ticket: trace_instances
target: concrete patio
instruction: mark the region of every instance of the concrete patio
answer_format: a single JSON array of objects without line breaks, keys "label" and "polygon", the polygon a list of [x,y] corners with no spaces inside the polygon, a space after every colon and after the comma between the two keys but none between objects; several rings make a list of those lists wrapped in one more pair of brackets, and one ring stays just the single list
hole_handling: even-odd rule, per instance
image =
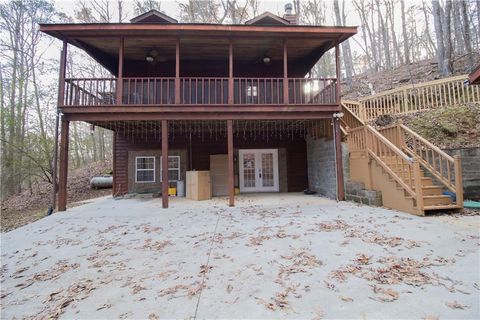
[{"label": "concrete patio", "polygon": [[450,216],[418,217],[399,212],[297,194],[267,194],[237,197],[236,207],[228,208],[225,199],[197,202],[176,198],[171,200],[169,209],[161,209],[161,199],[138,199],[118,200],[103,198],[49,217],[2,235],[1,269],[2,319],[25,318],[70,318],[82,319],[105,318],[328,318],[426,318],[480,318],[480,255],[480,216]]}]

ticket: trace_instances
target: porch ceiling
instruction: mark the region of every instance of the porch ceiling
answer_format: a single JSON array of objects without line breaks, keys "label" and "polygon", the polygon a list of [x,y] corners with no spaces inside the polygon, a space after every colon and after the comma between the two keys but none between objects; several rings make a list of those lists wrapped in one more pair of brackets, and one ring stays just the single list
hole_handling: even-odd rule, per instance
[{"label": "porch ceiling", "polygon": [[325,52],[334,47],[336,42],[341,42],[356,34],[357,27],[286,26],[221,25],[195,24],[156,25],[148,24],[41,24],[40,30],[59,39],[64,39],[85,51],[114,74],[117,74],[119,43],[119,37],[125,37],[125,60],[144,61],[147,55],[153,50],[157,51],[160,59],[164,61],[173,61],[175,57],[175,40],[180,38],[180,58],[187,60],[211,61],[228,59],[228,40],[232,40],[234,48],[234,59],[238,61],[257,61],[265,55],[270,56],[273,61],[281,61],[283,56],[282,47],[283,40],[287,40],[288,46],[293,49],[288,52],[288,60],[301,61],[304,66],[305,74]]}]

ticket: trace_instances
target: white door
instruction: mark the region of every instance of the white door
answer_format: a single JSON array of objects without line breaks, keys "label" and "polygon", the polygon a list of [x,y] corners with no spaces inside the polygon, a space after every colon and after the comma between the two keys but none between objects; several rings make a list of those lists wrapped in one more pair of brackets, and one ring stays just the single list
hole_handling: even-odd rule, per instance
[{"label": "white door", "polygon": [[245,149],[243,150],[239,150],[239,170],[240,192],[279,192],[278,159],[278,149]]}]

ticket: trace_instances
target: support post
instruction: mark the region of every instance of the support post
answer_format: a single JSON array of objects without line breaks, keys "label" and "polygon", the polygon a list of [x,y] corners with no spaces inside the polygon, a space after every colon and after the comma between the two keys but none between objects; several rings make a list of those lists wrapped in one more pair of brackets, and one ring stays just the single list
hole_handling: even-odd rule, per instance
[{"label": "support post", "polygon": [[336,98],[335,104],[338,104],[339,108],[340,111],[341,109],[340,97],[341,95],[341,89],[340,85],[341,81],[340,64],[339,51],[339,46],[338,41],[335,45],[335,56],[336,76],[336,81],[335,100]]},{"label": "support post", "polygon": [[233,45],[231,39],[229,42],[229,69],[228,88],[228,103],[229,105],[233,105],[234,101],[234,92],[233,73]]},{"label": "support post", "polygon": [[415,159],[413,163],[413,168],[414,180],[416,199],[416,204],[418,212],[420,215],[424,215],[424,207],[422,182],[421,179],[422,178],[421,174],[419,161]]},{"label": "support post", "polygon": [[168,208],[168,120],[161,120],[162,128],[162,146],[161,151],[162,157],[162,161],[161,165],[162,169],[162,208]]},{"label": "support post", "polygon": [[59,88],[57,104],[57,108],[64,106],[65,102],[64,100],[65,98],[65,86],[66,68],[67,52],[68,44],[66,40],[64,40],[63,43],[63,48],[61,52],[60,62],[59,81]]},{"label": "support post", "polygon": [[229,205],[230,207],[234,206],[234,166],[233,143],[233,120],[227,120],[227,124],[228,146],[228,178],[229,200]]},{"label": "support post", "polygon": [[283,42],[283,88],[284,104],[289,104],[289,92],[288,73],[288,57],[287,46],[287,42],[285,39]]},{"label": "support post", "polygon": [[65,211],[67,203],[67,188],[68,166],[69,142],[69,121],[62,117],[61,124],[61,131],[60,154],[60,159],[59,182],[58,207],[58,211]]},{"label": "support post", "polygon": [[[336,165],[337,187],[337,197],[339,201],[345,200],[344,182],[343,167],[342,153],[341,142],[341,138],[340,117],[335,117],[335,114],[333,119],[334,125],[334,133]],[[336,100],[335,102],[338,106],[339,113],[342,109],[341,110],[340,93],[341,95],[340,86],[341,78],[340,69],[339,46],[338,41],[335,45],[335,54],[336,76],[336,89],[335,94]]]},{"label": "support post", "polygon": [[175,70],[175,104],[180,104],[181,99],[180,98],[180,91],[181,93],[180,86],[180,41],[178,38],[176,41]]},{"label": "support post", "polygon": [[334,124],[334,142],[336,167],[337,187],[337,197],[339,201],[345,200],[344,182],[343,167],[341,140],[340,118],[334,116],[333,120]]},{"label": "support post", "polygon": [[58,144],[59,122],[60,116],[59,109],[64,105],[65,87],[66,65],[68,44],[65,39],[63,42],[63,47],[60,56],[59,81],[57,103],[56,121],[55,124],[54,151],[52,167],[52,202],[48,211],[48,214],[51,214],[56,207],[57,199],[57,195],[58,185],[57,181],[58,161]]},{"label": "support post", "polygon": [[461,159],[460,155],[454,155],[454,161],[455,179],[456,201],[457,206],[463,208],[463,203],[464,199],[463,194],[463,181],[462,170]]},{"label": "support post", "polygon": [[120,37],[119,44],[119,53],[118,66],[117,87],[116,104],[119,105],[123,104],[123,74],[124,54],[124,37]]}]

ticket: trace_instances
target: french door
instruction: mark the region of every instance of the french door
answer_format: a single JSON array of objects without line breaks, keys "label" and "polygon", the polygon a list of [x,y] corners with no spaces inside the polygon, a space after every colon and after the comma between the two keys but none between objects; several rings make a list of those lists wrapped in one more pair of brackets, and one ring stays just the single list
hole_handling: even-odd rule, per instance
[{"label": "french door", "polygon": [[240,192],[279,192],[278,157],[278,149],[244,149],[239,151],[239,172]]}]

